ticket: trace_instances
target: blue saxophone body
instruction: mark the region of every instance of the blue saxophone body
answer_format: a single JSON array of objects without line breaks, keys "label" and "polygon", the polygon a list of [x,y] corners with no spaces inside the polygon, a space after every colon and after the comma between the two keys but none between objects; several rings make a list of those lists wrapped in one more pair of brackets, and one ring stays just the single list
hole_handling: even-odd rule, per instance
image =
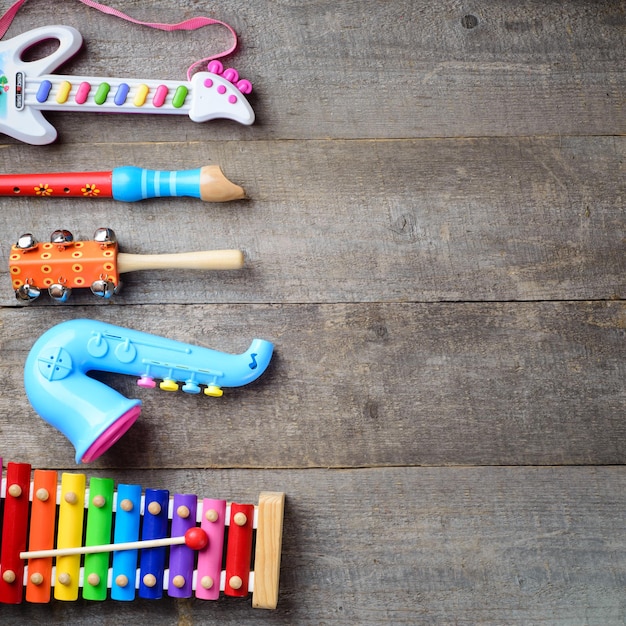
[{"label": "blue saxophone body", "polygon": [[24,378],[26,393],[34,409],[41,417],[68,437],[76,449],[76,463],[88,462],[97,458],[119,439],[138,418],[141,408],[141,400],[127,398],[107,385],[87,375],[90,370],[138,376],[138,386],[149,388],[156,387],[155,379],[161,379],[160,388],[167,391],[181,390],[187,393],[218,397],[222,395],[222,387],[238,387],[249,383],[261,376],[268,366],[273,352],[273,344],[266,340],[254,339],[247,351],[241,354],[229,354],[94,320],[78,319],[58,324],[44,333],[35,343],[26,360]]}]

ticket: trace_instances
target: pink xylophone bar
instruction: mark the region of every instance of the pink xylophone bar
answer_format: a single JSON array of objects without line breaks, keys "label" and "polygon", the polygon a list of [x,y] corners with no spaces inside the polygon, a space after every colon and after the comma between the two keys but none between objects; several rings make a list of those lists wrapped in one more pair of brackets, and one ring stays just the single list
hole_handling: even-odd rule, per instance
[{"label": "pink xylophone bar", "polygon": [[[22,463],[8,463],[0,494],[4,504],[0,550],[0,602],[14,604],[23,602],[46,603],[52,599],[70,601],[79,599],[129,601],[136,598],[159,599],[166,593],[169,597],[217,600],[220,596],[247,597],[251,592],[253,608],[276,609],[278,598],[284,503],[284,494],[280,492],[260,492],[258,505],[229,503],[222,499],[200,498],[192,494],[174,494],[171,498],[168,489],[147,489],[143,493],[141,486],[120,484],[115,492],[112,479],[94,477],[89,480],[81,473],[63,473],[59,485],[57,471],[35,469],[31,480],[31,465]],[[188,538],[193,536],[203,538],[198,544]]]}]

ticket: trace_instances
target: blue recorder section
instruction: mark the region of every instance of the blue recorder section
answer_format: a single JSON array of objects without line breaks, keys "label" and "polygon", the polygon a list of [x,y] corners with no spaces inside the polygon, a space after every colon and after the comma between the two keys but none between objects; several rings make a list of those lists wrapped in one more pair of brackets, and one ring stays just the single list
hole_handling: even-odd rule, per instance
[{"label": "blue recorder section", "polygon": [[273,344],[266,340],[254,339],[245,353],[229,354],[93,320],[79,319],[61,323],[45,332],[35,343],[26,360],[24,378],[26,393],[35,411],[46,421],[65,434],[75,447],[77,463],[95,460],[120,438],[139,416],[141,400],[127,398],[104,383],[88,376],[92,370],[138,376],[138,385],[149,388],[156,385],[155,379],[161,379],[160,388],[167,391],[182,389],[184,393],[222,396],[222,387],[238,387],[254,381],[261,376],[269,364],[273,351]]},{"label": "blue recorder section", "polygon": [[158,197],[177,197],[181,196],[201,198],[201,168],[191,170],[173,171],[155,171],[132,166],[126,166],[112,169],[112,195],[115,200],[131,202]]}]

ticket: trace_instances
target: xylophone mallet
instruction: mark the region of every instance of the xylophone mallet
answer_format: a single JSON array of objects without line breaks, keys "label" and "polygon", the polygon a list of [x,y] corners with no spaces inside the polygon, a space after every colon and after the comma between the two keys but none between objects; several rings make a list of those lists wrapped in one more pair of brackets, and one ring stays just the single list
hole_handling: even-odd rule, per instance
[{"label": "xylophone mallet", "polygon": [[68,556],[117,551],[163,547],[175,545],[185,545],[194,550],[199,551],[205,548],[208,543],[208,537],[205,531],[199,527],[194,527],[187,530],[185,534],[180,536],[149,540],[143,540],[113,544],[90,546],[79,546],[68,548],[34,551],[19,552],[20,559],[43,558]]}]

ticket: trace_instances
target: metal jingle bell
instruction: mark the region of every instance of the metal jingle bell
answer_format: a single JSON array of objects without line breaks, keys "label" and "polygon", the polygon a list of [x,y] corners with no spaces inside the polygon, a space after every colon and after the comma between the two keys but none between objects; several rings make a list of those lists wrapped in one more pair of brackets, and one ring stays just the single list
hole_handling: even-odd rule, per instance
[{"label": "metal jingle bell", "polygon": [[103,227],[97,229],[94,234],[93,240],[104,245],[110,245],[116,243],[117,241],[116,235],[112,228],[108,228]]},{"label": "metal jingle bell", "polygon": [[38,243],[34,236],[30,233],[26,233],[21,235],[18,239],[17,243],[14,245],[21,250],[29,250],[33,249],[37,247]]},{"label": "metal jingle bell", "polygon": [[49,286],[48,291],[51,298],[61,303],[65,303],[69,298],[71,294],[72,289],[61,283],[56,283]]},{"label": "metal jingle bell", "polygon": [[15,290],[16,299],[22,302],[29,303],[36,299],[40,296],[41,292],[39,288],[31,284],[25,283]]},{"label": "metal jingle bell", "polygon": [[112,295],[114,295],[116,291],[116,285],[111,281],[103,279],[100,279],[95,281],[91,284],[90,288],[93,294],[99,297],[106,299],[110,299]]},{"label": "metal jingle bell", "polygon": [[73,242],[74,240],[73,234],[69,231],[64,229],[60,229],[53,232],[50,237],[50,242],[56,244],[64,244]]}]

